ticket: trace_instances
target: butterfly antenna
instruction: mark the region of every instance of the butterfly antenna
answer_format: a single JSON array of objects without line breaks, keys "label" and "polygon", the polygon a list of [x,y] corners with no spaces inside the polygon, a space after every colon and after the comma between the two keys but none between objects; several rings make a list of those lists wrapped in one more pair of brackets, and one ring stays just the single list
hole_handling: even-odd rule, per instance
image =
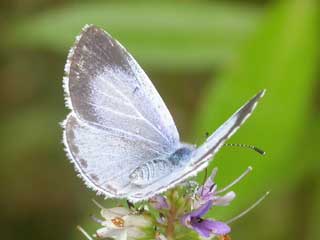
[{"label": "butterfly antenna", "polygon": [[240,147],[244,148],[248,148],[255,151],[256,152],[262,155],[265,155],[266,153],[266,152],[259,148],[255,146],[246,144],[241,144],[231,143],[227,143],[223,145],[225,146]]},{"label": "butterfly antenna", "polygon": [[81,226],[77,226],[77,229],[89,240],[93,240],[93,239]]},{"label": "butterfly antenna", "polygon": [[268,191],[253,204],[248,208],[242,212],[238,215],[227,221],[225,222],[228,224],[229,224],[239,219],[248,213],[261,203],[265,198],[269,195],[270,191]]},{"label": "butterfly antenna", "polygon": [[226,191],[239,182],[248,174],[252,171],[253,168],[250,165],[241,175],[225,187],[217,191],[216,194],[218,194]]}]

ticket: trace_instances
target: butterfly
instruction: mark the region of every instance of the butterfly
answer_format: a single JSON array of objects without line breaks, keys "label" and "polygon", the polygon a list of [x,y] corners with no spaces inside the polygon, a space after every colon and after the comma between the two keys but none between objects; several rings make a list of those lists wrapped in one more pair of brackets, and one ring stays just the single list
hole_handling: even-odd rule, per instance
[{"label": "butterfly", "polygon": [[63,83],[66,105],[71,111],[63,123],[64,130],[63,141],[68,157],[74,164],[77,171],[87,186],[106,197],[117,198],[126,198],[133,202],[144,200],[163,192],[185,181],[207,167],[209,162],[230,136],[234,134],[245,120],[249,117],[256,106],[258,101],[264,94],[265,90],[261,91],[237,111],[197,148],[193,145],[180,142],[179,134],[173,119],[161,97],[147,76],[129,52],[116,40],[103,30],[93,25],[86,25],[81,33],[76,39],[76,43],[69,53],[65,67],[65,75]]}]

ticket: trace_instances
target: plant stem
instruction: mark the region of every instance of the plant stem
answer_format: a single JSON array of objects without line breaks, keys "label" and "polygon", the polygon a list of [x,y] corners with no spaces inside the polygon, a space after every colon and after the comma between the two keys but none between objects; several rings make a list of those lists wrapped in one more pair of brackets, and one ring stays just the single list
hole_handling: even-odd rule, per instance
[{"label": "plant stem", "polygon": [[168,213],[167,220],[166,236],[168,240],[174,240],[175,225],[176,215],[176,210],[177,210],[175,205],[174,196],[174,191],[175,190],[171,191],[169,195],[170,201],[170,208]]}]

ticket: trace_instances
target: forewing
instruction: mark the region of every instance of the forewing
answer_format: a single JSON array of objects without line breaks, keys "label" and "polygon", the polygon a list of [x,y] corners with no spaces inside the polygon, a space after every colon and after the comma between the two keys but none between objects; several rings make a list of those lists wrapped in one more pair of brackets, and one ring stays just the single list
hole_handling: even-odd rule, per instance
[{"label": "forewing", "polygon": [[194,165],[207,161],[212,158],[215,154],[223,145],[240,127],[248,118],[250,116],[257,105],[259,100],[264,96],[266,90],[262,90],[244,105],[237,111],[222,125],[210,136],[208,138],[195,152],[192,163]]},{"label": "forewing", "polygon": [[120,44],[104,31],[94,26],[86,26],[81,34],[77,39],[75,46],[71,49],[65,69],[66,75],[64,82],[64,86],[67,104],[75,113],[78,118],[102,129],[112,129],[124,131],[131,134],[143,136],[147,139],[161,144],[165,151],[172,149],[179,143],[179,136],[174,122],[168,110],[160,96],[145,73],[129,53]]},{"label": "forewing", "polygon": [[79,120],[72,112],[64,123],[64,143],[68,154],[81,176],[89,187],[98,192],[110,197],[125,197],[131,192],[127,191],[122,191],[130,184],[129,175],[137,166],[141,164],[147,159],[152,159],[164,154],[158,151],[159,144],[151,142],[143,137],[129,134],[121,131],[113,130],[103,130]]},{"label": "forewing", "polygon": [[209,162],[223,145],[239,128],[248,118],[252,113],[256,106],[260,98],[262,98],[266,90],[260,92],[250,100],[235,113],[222,125],[198,148],[195,151],[192,157],[189,165],[185,168],[178,170],[165,178],[151,185],[137,193],[131,197],[133,201],[138,201],[142,198],[147,198],[164,191],[184,181],[191,176],[195,176],[199,171],[203,170],[207,166]]}]

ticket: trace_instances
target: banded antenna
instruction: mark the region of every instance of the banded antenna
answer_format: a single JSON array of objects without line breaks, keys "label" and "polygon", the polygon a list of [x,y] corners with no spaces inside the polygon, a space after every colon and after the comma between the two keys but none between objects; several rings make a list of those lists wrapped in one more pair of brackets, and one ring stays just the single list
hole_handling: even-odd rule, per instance
[{"label": "banded antenna", "polygon": [[238,147],[247,148],[253,150],[258,153],[262,155],[265,155],[266,153],[266,152],[259,148],[255,146],[246,144],[241,144],[231,143],[227,143],[223,145],[225,146]]}]

